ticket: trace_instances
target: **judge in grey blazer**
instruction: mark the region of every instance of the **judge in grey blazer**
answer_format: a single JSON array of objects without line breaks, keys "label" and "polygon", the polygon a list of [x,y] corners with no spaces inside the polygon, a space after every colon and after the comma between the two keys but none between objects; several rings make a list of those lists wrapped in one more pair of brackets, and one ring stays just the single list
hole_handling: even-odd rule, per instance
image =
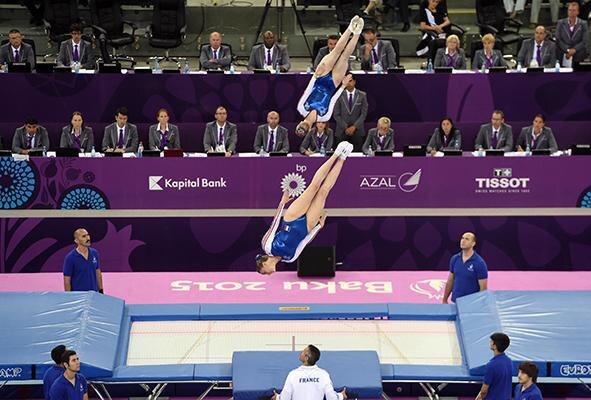
[{"label": "judge in grey blazer", "polygon": [[579,12],[579,4],[576,2],[570,2],[568,5],[568,17],[557,22],[555,35],[558,48],[559,48],[561,65],[563,65],[562,59],[563,55],[567,59],[569,63],[578,63],[582,61],[587,57],[588,33],[587,21],[578,18]]},{"label": "judge in grey blazer", "polygon": [[268,153],[273,152],[282,152],[289,153],[288,130],[284,127],[279,125],[279,114],[275,111],[268,112],[267,124],[260,125],[257,129],[254,144],[254,152],[259,153],[263,151]]},{"label": "judge in grey blazer", "polygon": [[367,137],[362,147],[362,150],[365,155],[372,155],[376,151],[394,151],[394,133],[391,127],[391,120],[385,116],[378,119],[377,128],[373,128],[368,131]]},{"label": "judge in grey blazer", "polygon": [[444,117],[440,122],[439,127],[435,129],[431,137],[427,146],[427,152],[433,155],[438,151],[449,150],[461,150],[461,131],[455,127],[451,118],[449,117]]},{"label": "judge in grey blazer", "polygon": [[556,47],[555,43],[549,40],[546,40],[547,34],[546,30],[544,26],[539,26],[535,28],[534,38],[525,40],[523,41],[522,46],[518,54],[518,63],[527,68],[531,65],[532,61],[536,61],[538,66],[550,68],[555,66],[556,62]]},{"label": "judge in grey blazer", "polygon": [[376,30],[372,27],[364,29],[363,37],[366,43],[360,46],[361,56],[361,70],[374,70],[376,65],[379,63],[384,71],[389,68],[393,68],[397,66],[396,59],[396,53],[390,41],[386,40],[378,40]]},{"label": "judge in grey blazer", "polygon": [[78,24],[73,24],[71,27],[71,39],[64,41],[60,44],[59,54],[57,60],[58,65],[65,66],[69,66],[77,61],[85,69],[95,69],[95,59],[94,52],[90,43],[86,41],[82,40],[82,27]]},{"label": "judge in grey blazer", "polygon": [[49,149],[49,142],[48,133],[45,127],[39,125],[37,119],[33,117],[29,117],[25,122],[24,126],[17,128],[15,131],[12,142],[12,152],[19,154],[27,154],[32,150]]},{"label": "judge in grey blazer", "polygon": [[492,112],[491,123],[481,125],[475,141],[475,150],[480,150],[497,149],[509,152],[513,150],[513,138],[512,127],[504,122],[504,113],[500,110],[496,110]]},{"label": "judge in grey blazer", "polygon": [[437,50],[434,63],[434,67],[450,67],[454,69],[466,69],[466,59],[464,50],[460,48],[460,44],[458,36],[452,34],[447,37],[446,42],[446,47]]},{"label": "judge in grey blazer", "polygon": [[494,67],[500,67],[507,66],[503,58],[502,51],[494,49],[495,41],[495,37],[491,34],[487,34],[482,37],[483,49],[480,49],[475,52],[473,59],[472,70],[480,70],[484,66],[486,69]]},{"label": "judge in grey blazer", "polygon": [[558,151],[558,145],[551,129],[551,128],[545,126],[545,117],[541,114],[537,114],[534,119],[532,125],[527,127],[523,128],[518,138],[516,150],[521,152],[527,150],[528,146],[531,150],[540,149],[548,149],[553,153]]},{"label": "judge in grey blazer", "polygon": [[227,111],[224,107],[220,106],[216,109],[215,116],[215,121],[207,123],[205,130],[203,139],[204,149],[205,152],[215,152],[223,150],[226,154],[227,158],[236,152],[237,138],[237,126],[227,120]]},{"label": "judge in grey blazer", "polygon": [[354,145],[354,151],[361,151],[365,132],[364,125],[368,110],[368,105],[366,93],[355,88],[356,82],[354,74],[352,78],[339,98],[336,103],[333,112],[333,117],[336,123],[335,134],[336,143],[338,143],[344,140],[348,141]]},{"label": "judge in grey blazer", "polygon": [[333,151],[334,147],[334,133],[332,129],[328,128],[326,122],[316,122],[314,127],[306,134],[300,146],[300,153],[309,156],[320,152],[323,146],[326,152]]},{"label": "judge in grey blazer", "polygon": [[200,66],[202,70],[218,70],[216,69],[228,70],[230,67],[232,59],[231,51],[229,46],[220,44],[222,40],[220,32],[212,32],[210,35],[209,44],[201,47],[200,58]]},{"label": "judge in grey blazer", "polygon": [[35,55],[32,46],[22,41],[22,36],[19,30],[15,29],[9,30],[9,42],[0,47],[0,65],[16,62],[27,62],[31,65],[31,69],[35,69]]},{"label": "judge in grey blazer", "polygon": [[154,124],[149,127],[149,150],[158,150],[162,151],[166,149],[181,149],[180,136],[179,130],[177,126],[169,123],[169,111],[163,108],[157,111],[157,117],[158,123]]},{"label": "judge in grey blazer", "polygon": [[282,72],[288,72],[291,66],[287,49],[285,46],[275,43],[274,34],[270,31],[266,31],[263,35],[264,43],[252,47],[248,63],[248,70],[269,68],[278,69]]},{"label": "judge in grey blazer", "polygon": [[122,107],[117,110],[115,116],[116,121],[113,123],[105,127],[102,145],[102,152],[132,152],[136,153],[138,149],[138,144],[139,140],[136,126],[128,122],[128,111],[126,107]]},{"label": "judge in grey blazer", "polygon": [[85,126],[82,114],[77,111],[72,114],[71,121],[69,125],[63,127],[60,140],[60,148],[76,148],[83,152],[91,152],[94,146],[94,137],[92,128]]}]

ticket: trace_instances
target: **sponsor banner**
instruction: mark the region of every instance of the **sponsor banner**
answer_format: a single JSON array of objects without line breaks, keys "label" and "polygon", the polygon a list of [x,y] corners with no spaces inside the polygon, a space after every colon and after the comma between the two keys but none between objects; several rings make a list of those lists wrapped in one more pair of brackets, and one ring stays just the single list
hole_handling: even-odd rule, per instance
[{"label": "sponsor banner", "polygon": [[[189,273],[178,272],[170,273],[103,273],[105,293],[123,299],[129,303],[295,303],[302,305],[313,303],[389,303],[393,302],[416,303],[441,303],[448,272],[437,271],[361,272],[337,272],[335,279],[298,279],[296,272],[278,272],[270,276],[263,276],[253,272]],[[489,273],[489,290],[591,290],[591,272],[538,272],[534,275],[527,271],[507,272],[494,271]],[[38,273],[34,274],[0,274],[0,291],[63,291],[63,279],[61,273]],[[522,287],[524,281],[528,282],[527,288]]]},{"label": "sponsor banner", "polygon": [[33,379],[32,372],[32,365],[5,365],[0,365],[0,382],[7,381],[22,380],[26,380]]},{"label": "sponsor banner", "polygon": [[561,362],[553,362],[551,367],[551,371],[552,377],[579,378],[591,378],[591,364],[582,362],[583,363]]},{"label": "sponsor banner", "polygon": [[[0,162],[0,208],[115,209],[173,209],[276,208],[283,187],[295,193],[302,193],[324,159],[293,156],[284,158],[205,158],[77,159],[33,159],[29,162],[18,162],[8,159]],[[591,207],[591,178],[587,172],[591,169],[591,157],[510,157],[392,158],[367,158],[353,157],[348,159],[327,201],[327,208],[420,208]]]}]

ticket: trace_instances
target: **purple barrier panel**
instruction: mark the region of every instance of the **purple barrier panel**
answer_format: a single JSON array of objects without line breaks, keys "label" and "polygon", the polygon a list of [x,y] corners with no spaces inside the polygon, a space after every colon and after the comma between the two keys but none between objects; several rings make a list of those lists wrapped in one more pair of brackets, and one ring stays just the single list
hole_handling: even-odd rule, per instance
[{"label": "purple barrier panel", "polygon": [[[308,183],[324,159],[297,156],[276,158],[164,158],[120,159],[64,158],[32,158],[30,162],[0,159],[0,209],[32,208],[55,209],[275,209],[281,195],[280,182],[289,174],[298,174]],[[436,157],[402,158],[384,157],[366,158],[354,157],[347,160],[340,177],[327,200],[327,208],[441,208],[588,207],[591,203],[591,180],[588,173],[591,167],[591,157]]]},{"label": "purple barrier panel", "polygon": [[[483,256],[491,270],[555,270],[562,271],[591,270],[589,259],[591,252],[591,217],[331,217],[330,212],[326,225],[310,245],[315,246],[336,245],[337,261],[343,263],[338,270],[448,270],[450,257],[459,251],[459,239],[463,232],[471,231],[477,234],[477,251]],[[260,240],[272,218],[252,217],[223,217],[192,218],[0,218],[0,273],[49,272],[61,271],[65,255],[73,248],[72,232],[76,229],[84,226],[90,233],[94,247],[99,250],[103,270],[120,272],[195,271],[213,272],[226,271],[254,271],[254,255],[261,252]],[[295,264],[282,264],[281,270],[295,270]]]}]

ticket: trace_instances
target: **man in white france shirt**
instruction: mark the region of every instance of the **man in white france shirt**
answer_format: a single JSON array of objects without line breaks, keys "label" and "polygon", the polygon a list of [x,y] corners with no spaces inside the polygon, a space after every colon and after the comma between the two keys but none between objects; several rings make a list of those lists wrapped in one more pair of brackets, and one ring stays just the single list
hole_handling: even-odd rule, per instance
[{"label": "man in white france shirt", "polygon": [[347,400],[346,387],[339,393],[335,392],[333,385],[328,372],[323,369],[319,368],[316,364],[320,357],[320,350],[313,345],[309,345],[300,352],[299,360],[303,363],[303,365],[291,371],[287,377],[283,389],[280,394],[274,393],[272,400],[322,400],[324,397],[327,400]]}]

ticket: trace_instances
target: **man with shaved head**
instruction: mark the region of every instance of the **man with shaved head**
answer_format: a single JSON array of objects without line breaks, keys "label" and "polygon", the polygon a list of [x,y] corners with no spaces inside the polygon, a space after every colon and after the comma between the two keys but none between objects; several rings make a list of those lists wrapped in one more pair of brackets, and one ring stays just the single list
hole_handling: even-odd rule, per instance
[{"label": "man with shaved head", "polygon": [[200,65],[202,70],[228,70],[231,64],[232,58],[230,47],[222,44],[222,35],[218,32],[211,32],[209,40],[209,44],[201,46],[200,59]]},{"label": "man with shaved head", "polygon": [[289,146],[288,133],[287,129],[279,124],[279,114],[275,111],[269,111],[267,118],[267,124],[260,125],[257,129],[254,144],[254,152],[259,154],[264,153],[280,152],[289,153]]},{"label": "man with shaved head", "polygon": [[548,34],[544,26],[537,26],[534,33],[534,37],[530,39],[524,40],[518,55],[518,61],[523,67],[527,68],[531,66],[536,66],[550,68],[554,67],[556,62],[556,47],[555,43],[547,38]]},{"label": "man with shaved head", "polygon": [[277,44],[273,32],[269,31],[263,32],[263,43],[252,47],[249,59],[248,66],[248,70],[261,69],[269,69],[278,70],[282,72],[288,72],[291,66],[290,60],[286,46]]},{"label": "man with shaved head", "polygon": [[89,233],[83,228],[77,228],[74,233],[74,242],[76,246],[73,250],[69,252],[64,261],[64,265],[63,270],[65,291],[96,291],[103,294],[103,284],[99,261],[99,254],[97,250],[90,247],[91,242]]},{"label": "man with shaved head", "polygon": [[443,303],[448,303],[450,293],[452,297],[451,299],[454,303],[457,298],[481,291],[487,290],[487,285],[488,271],[486,263],[482,258],[474,249],[476,242],[476,235],[471,232],[467,232],[462,235],[460,242],[461,251],[453,256],[450,261],[450,270],[445,288]]}]

